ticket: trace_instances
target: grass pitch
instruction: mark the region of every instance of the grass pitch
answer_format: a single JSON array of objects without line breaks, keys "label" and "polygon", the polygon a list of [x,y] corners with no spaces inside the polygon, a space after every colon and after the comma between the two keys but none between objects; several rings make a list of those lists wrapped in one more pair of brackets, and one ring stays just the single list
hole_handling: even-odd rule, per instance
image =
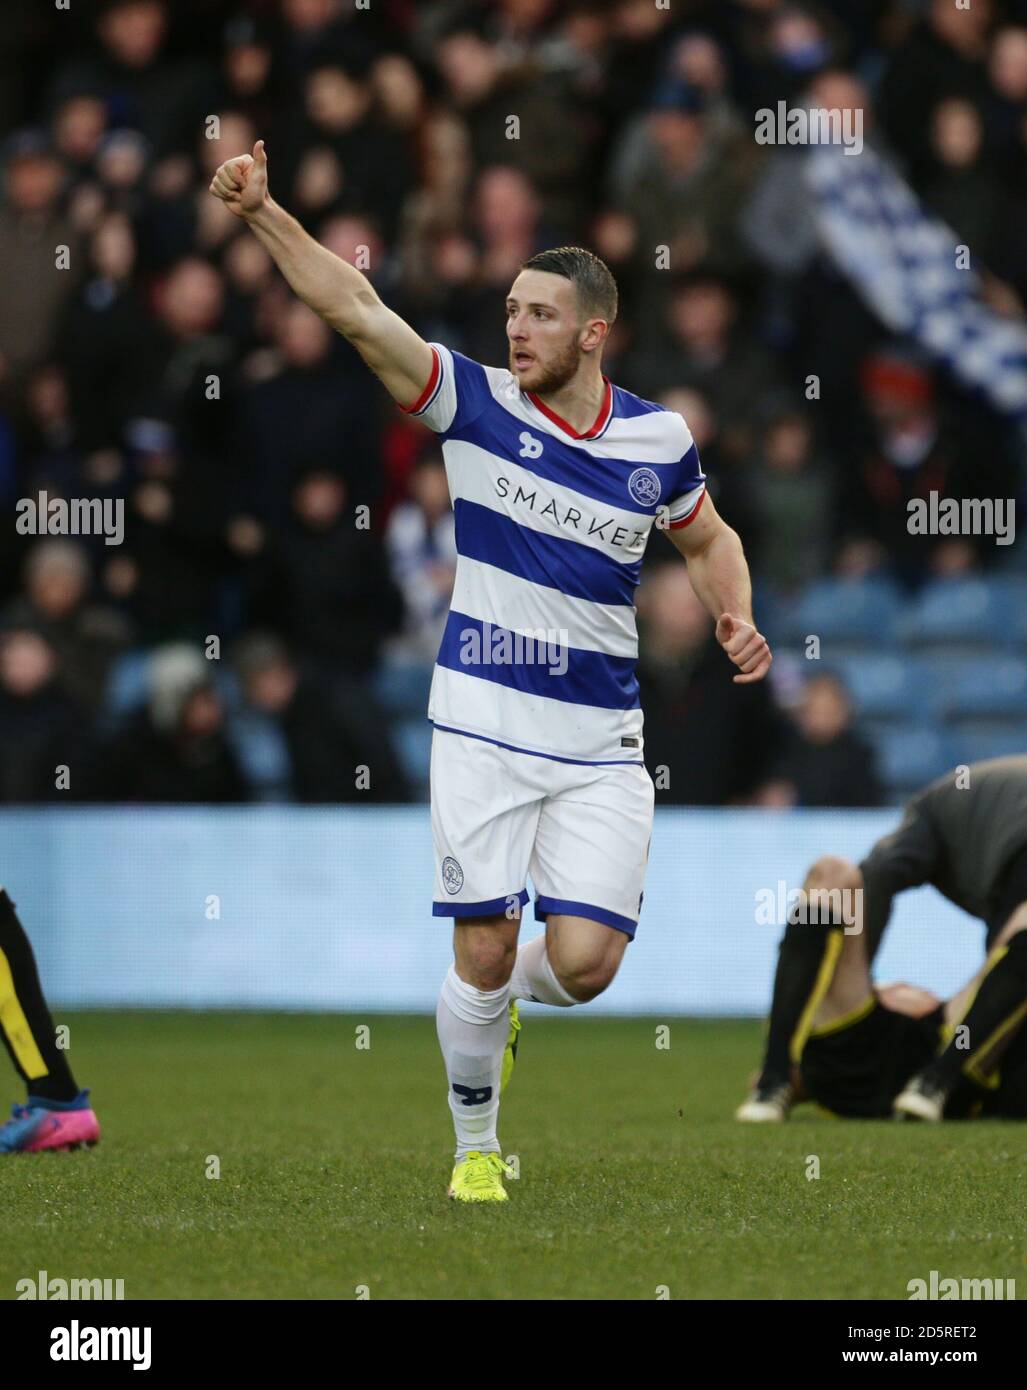
[{"label": "grass pitch", "polygon": [[[72,1060],[81,1084],[90,1085],[105,1137],[93,1152],[0,1158],[0,1297],[13,1298],[16,1281],[46,1269],[52,1278],[124,1278],[126,1298],[357,1298],[365,1288],[372,1299],[656,1299],[665,1288],[671,1298],[906,1298],[909,1279],[940,1276],[1012,1278],[1027,1291],[1027,1215],[1020,1197],[1027,1127],[995,1121],[930,1127],[832,1120],[804,1107],[783,1127],[744,1127],[731,1120],[759,1048],[760,1026],[754,1022],[670,1020],[670,1049],[656,1048],[657,1020],[558,1018],[528,1008],[517,1069],[503,1107],[500,1139],[521,1167],[508,1204],[470,1207],[445,1201],[452,1145],[444,1078],[430,1018],[244,1014],[58,1013],[57,1022],[71,1024]],[[370,1025],[370,1048],[356,1047],[359,1024]],[[808,1179],[811,1155],[819,1159],[820,1178]],[[220,1178],[206,1177],[213,1157],[220,1161]]]}]

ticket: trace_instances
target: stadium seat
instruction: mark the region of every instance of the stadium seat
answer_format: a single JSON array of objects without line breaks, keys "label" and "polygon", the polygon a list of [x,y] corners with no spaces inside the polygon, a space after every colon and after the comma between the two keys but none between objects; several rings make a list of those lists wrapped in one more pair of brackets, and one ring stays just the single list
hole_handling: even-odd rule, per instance
[{"label": "stadium seat", "polygon": [[414,664],[384,664],[376,673],[373,679],[374,692],[388,714],[400,717],[419,715],[423,718],[426,714],[433,668]]},{"label": "stadium seat", "polygon": [[1014,639],[1021,650],[1027,647],[1027,576],[1009,573],[989,577],[987,582],[999,601],[1006,605],[1010,616]]},{"label": "stadium seat", "polygon": [[[910,719],[900,720],[893,715],[886,715],[879,718],[866,716],[858,718],[856,725],[857,731],[864,739],[872,744],[879,754],[879,763],[878,770],[883,779],[884,773],[880,765],[880,749],[884,740],[896,734],[897,729],[905,729],[911,726]],[[936,727],[932,723],[929,727]]]},{"label": "stadium seat", "polygon": [[139,708],[145,702],[147,690],[147,674],[152,653],[149,649],[138,648],[123,653],[113,662],[108,673],[104,701],[105,710],[115,721]]},{"label": "stadium seat", "polygon": [[1012,721],[1021,719],[1027,728],[1027,661],[1019,656],[985,656],[965,667],[942,696],[943,713],[947,722],[993,719]]},{"label": "stadium seat", "polygon": [[901,600],[895,586],[887,579],[873,577],[859,580],[826,579],[812,584],[790,609],[778,614],[777,629],[785,641],[803,645],[812,634],[820,638],[822,660],[828,662],[848,651],[871,643],[878,647],[893,643]]},{"label": "stadium seat", "polygon": [[954,764],[950,742],[938,730],[913,723],[882,728],[878,733],[876,744],[881,775],[892,792],[907,794],[940,776]]},{"label": "stadium seat", "polygon": [[[943,708],[952,691],[960,685],[968,670],[973,670],[984,654],[980,649],[969,649],[958,644],[953,646],[926,647],[907,652],[905,659],[911,663],[915,663],[918,668],[932,684],[938,705]],[[990,655],[998,655],[992,647]]]},{"label": "stadium seat", "polygon": [[907,657],[866,649],[851,651],[838,662],[838,669],[849,691],[857,717],[862,721],[908,720],[925,711],[933,713],[936,708],[936,687],[929,670]]},{"label": "stadium seat", "polygon": [[992,723],[982,727],[973,726],[961,727],[950,735],[954,757],[954,762],[967,764],[1015,754],[1027,754],[1027,732],[1022,722],[1004,724]]},{"label": "stadium seat", "polygon": [[397,757],[405,774],[413,786],[423,795],[428,785],[433,727],[423,713],[418,717],[399,720],[392,730]]},{"label": "stadium seat", "polygon": [[1007,589],[981,578],[953,578],[934,581],[927,586],[899,622],[899,639],[912,649],[944,645],[953,651],[957,647],[970,654],[991,646],[1014,646],[1016,639],[1010,595]]},{"label": "stadium seat", "polygon": [[229,725],[229,737],[244,774],[252,789],[261,800],[285,800],[289,792],[291,772],[290,758],[286,739],[272,719],[249,710],[236,715]]},{"label": "stadium seat", "polygon": [[754,575],[755,611],[757,625],[773,647],[779,646],[787,639],[786,622],[789,612],[798,600],[784,593],[771,581]]}]

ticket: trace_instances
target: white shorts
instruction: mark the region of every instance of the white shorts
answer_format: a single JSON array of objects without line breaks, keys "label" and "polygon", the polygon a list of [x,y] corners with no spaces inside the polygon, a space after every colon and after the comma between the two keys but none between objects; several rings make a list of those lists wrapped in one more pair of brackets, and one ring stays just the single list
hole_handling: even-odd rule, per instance
[{"label": "white shorts", "polygon": [[457,917],[502,914],[515,902],[526,904],[528,874],[536,892],[535,915],[541,921],[550,913],[571,914],[595,920],[634,936],[639,916],[653,820],[654,785],[643,763],[593,765],[567,762],[504,748],[479,737],[434,729],[431,759],[431,813],[435,858],[434,916]]}]

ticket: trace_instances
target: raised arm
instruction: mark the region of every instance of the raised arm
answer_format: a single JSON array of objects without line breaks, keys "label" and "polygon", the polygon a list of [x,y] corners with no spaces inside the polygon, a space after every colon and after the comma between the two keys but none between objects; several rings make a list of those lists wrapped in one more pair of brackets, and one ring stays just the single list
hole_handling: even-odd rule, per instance
[{"label": "raised arm", "polygon": [[301,225],[269,196],[266,158],[263,141],[257,141],[251,154],[235,157],[220,165],[210,185],[210,193],[222,200],[233,214],[245,220],[276,263],[297,296],[351,343],[401,406],[408,406],[419,398],[431,377],[433,366],[432,349],[400,316],[383,304],[369,280],[361,272],[319,244]]},{"label": "raised arm", "polygon": [[688,562],[689,576],[696,594],[716,622],[717,640],[741,673],[734,676],[735,683],[748,683],[760,680],[770,668],[772,657],[767,641],[755,628],[751,605],[751,583],[747,564],[739,537],[717,513],[711,498],[706,493],[690,521],[684,527],[667,529],[667,536]]}]

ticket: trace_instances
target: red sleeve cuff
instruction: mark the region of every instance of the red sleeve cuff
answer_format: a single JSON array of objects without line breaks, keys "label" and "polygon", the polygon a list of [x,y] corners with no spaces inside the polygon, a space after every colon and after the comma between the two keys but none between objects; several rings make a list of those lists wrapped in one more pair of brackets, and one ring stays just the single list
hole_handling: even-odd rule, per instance
[{"label": "red sleeve cuff", "polygon": [[421,394],[413,404],[406,406],[401,405],[400,408],[404,413],[413,414],[423,409],[431,397],[437,385],[441,370],[441,362],[440,355],[435,347],[431,346],[433,361],[432,370],[427,384]]},{"label": "red sleeve cuff", "polygon": [[702,493],[692,511],[684,518],[678,521],[668,523],[668,529],[682,529],[690,524],[698,514],[701,508],[706,495],[706,490],[704,486]]}]

